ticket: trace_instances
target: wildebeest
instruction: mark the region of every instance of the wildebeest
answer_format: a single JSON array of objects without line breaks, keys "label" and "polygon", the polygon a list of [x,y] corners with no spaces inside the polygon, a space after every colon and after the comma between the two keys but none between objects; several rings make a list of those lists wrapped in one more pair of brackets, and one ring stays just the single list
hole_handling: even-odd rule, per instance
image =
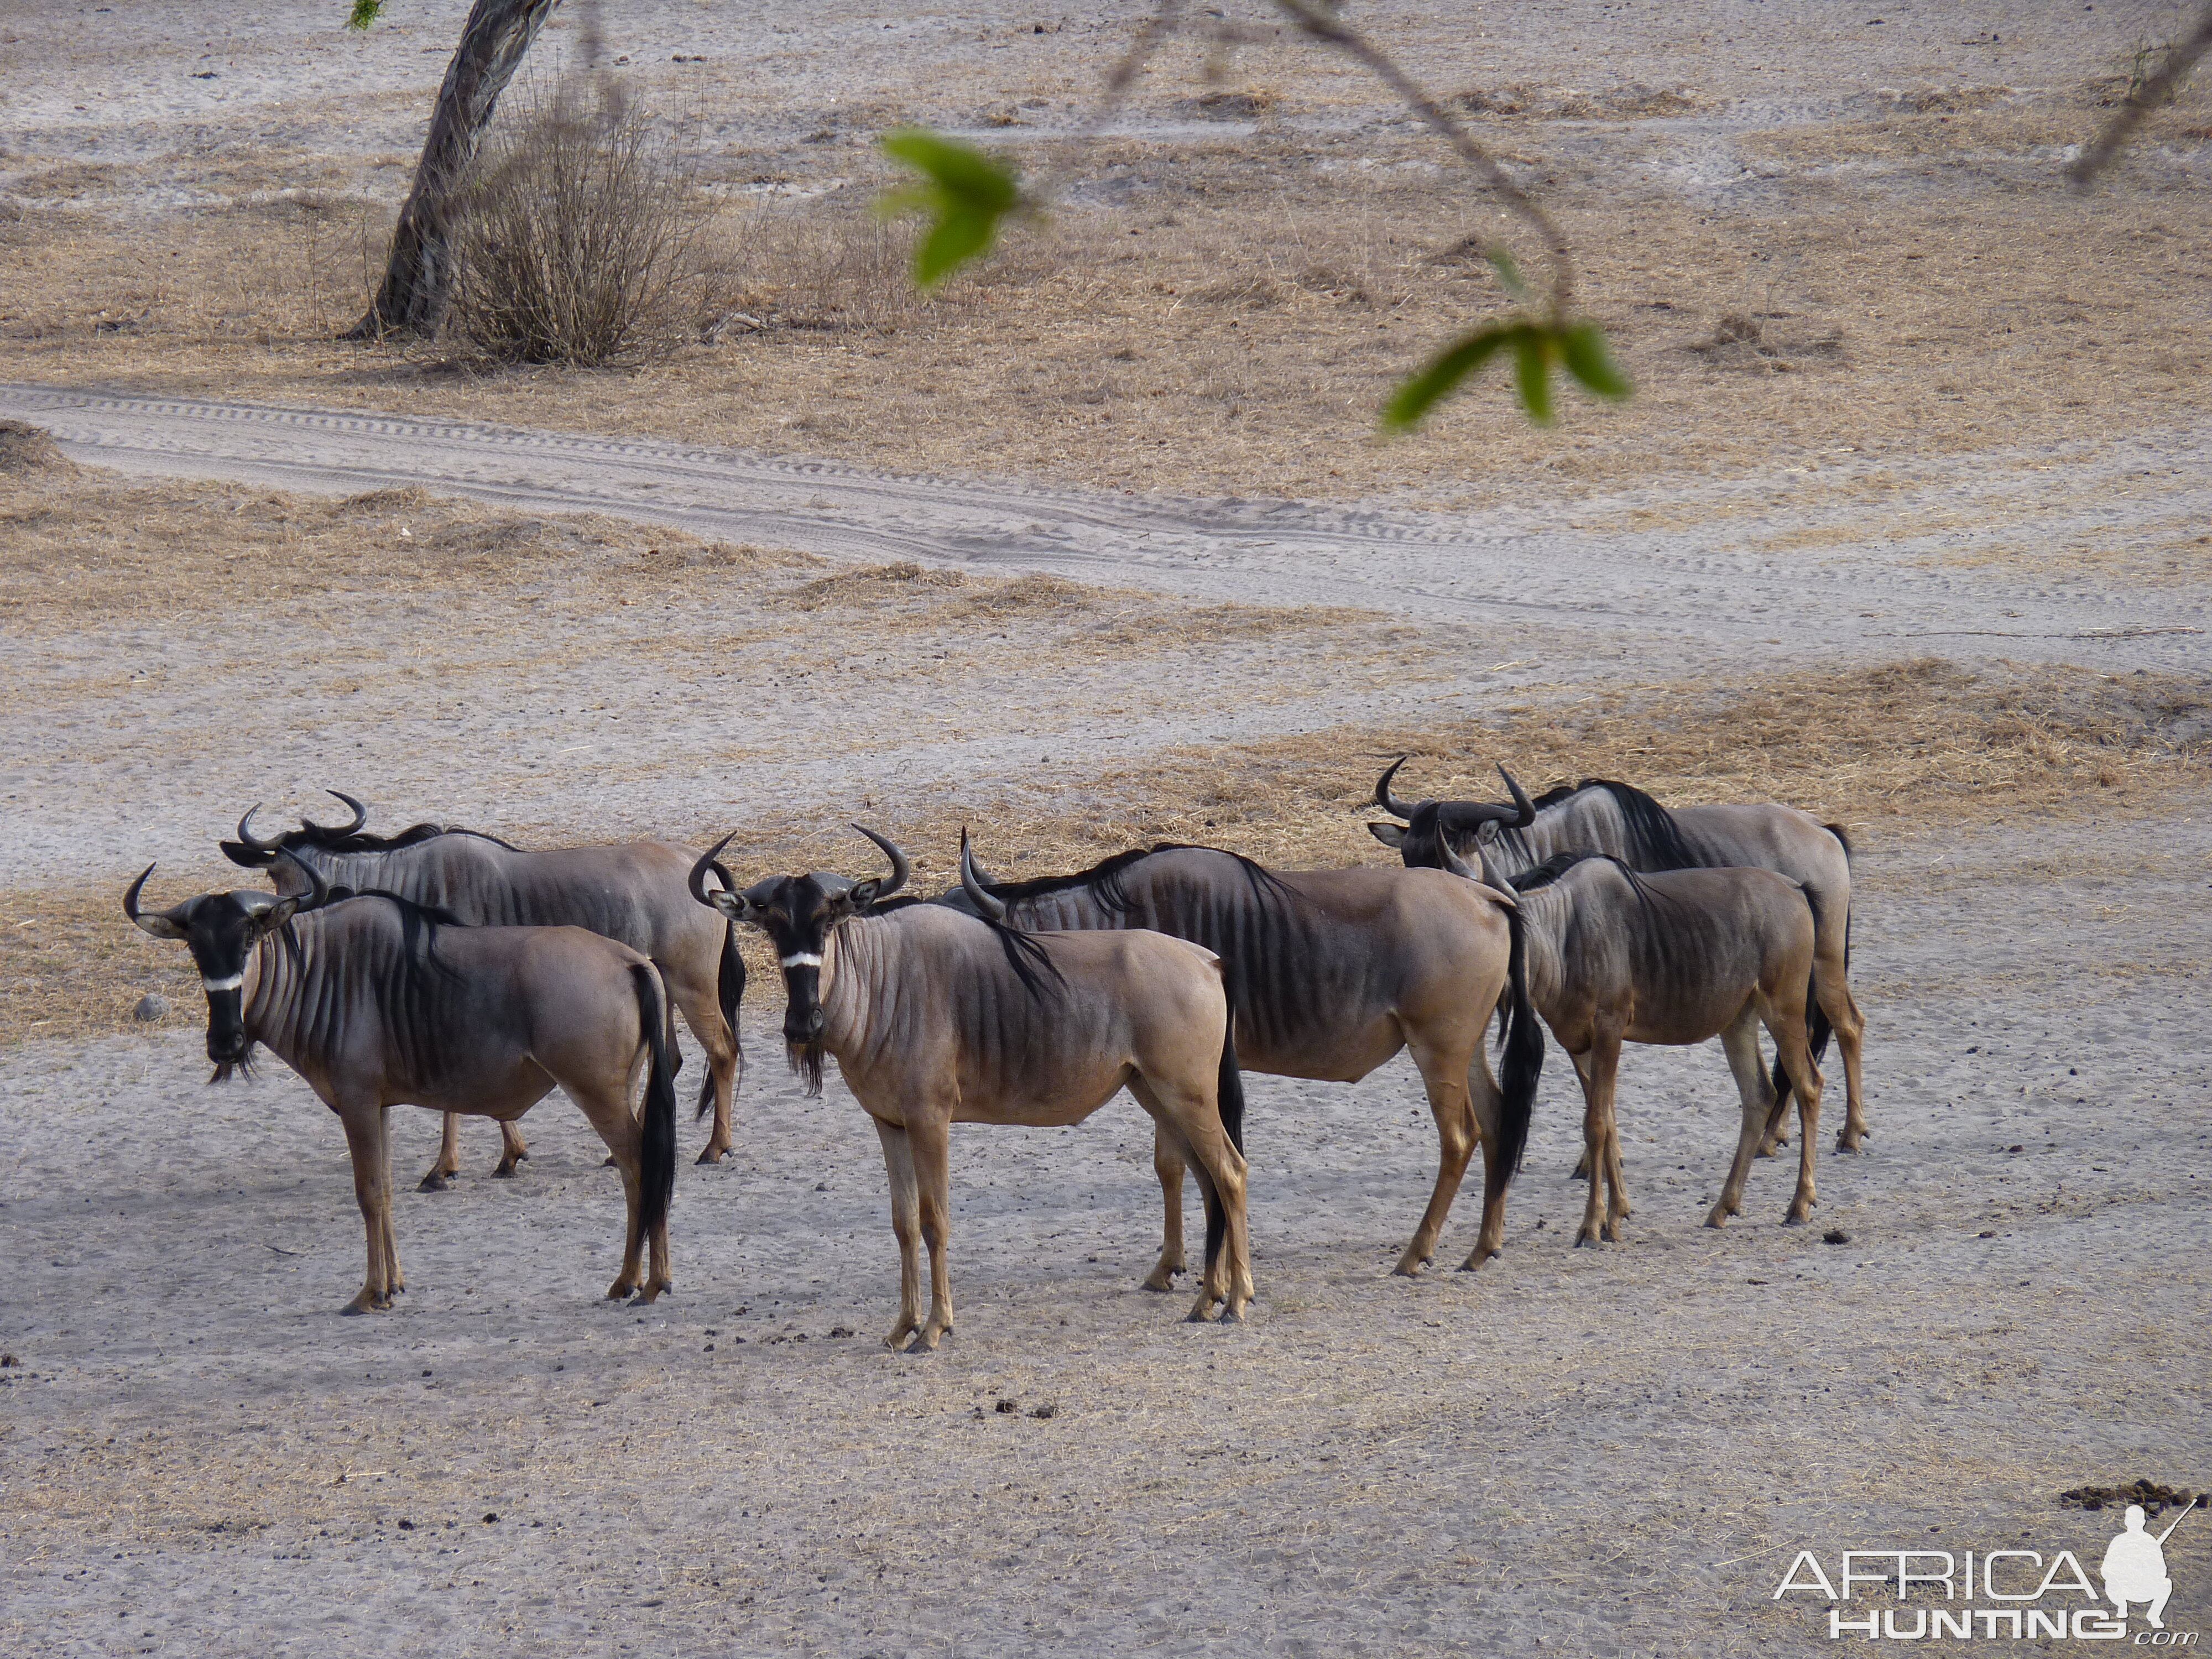
[{"label": "wildebeest", "polygon": [[[1124,853],[1074,874],[988,885],[1012,924],[1039,929],[1147,928],[1200,944],[1223,959],[1240,1060],[1246,1070],[1318,1080],[1356,1082],[1407,1048],[1421,1075],[1440,1140],[1439,1170],[1426,1212],[1395,1271],[1412,1274],[1431,1260],[1480,1131],[1485,1164],[1485,1210],[1477,1243],[1463,1266],[1473,1269],[1502,1248],[1505,1192],[1525,1148],[1543,1047],[1522,991],[1520,931],[1511,896],[1437,871],[1361,868],[1276,872],[1221,849],[1166,844]],[[1182,1266],[1180,1157],[1164,1139],[1155,1148],[1167,1214],[1163,1252],[1146,1285],[1164,1291]],[[1492,1076],[1482,1040],[1488,1018],[1502,1006],[1508,1014],[1503,1089]],[[953,890],[939,902],[973,909],[973,895]]]},{"label": "wildebeest", "polygon": [[[909,866],[893,842],[862,828],[891,862],[890,876],[855,882],[835,874],[769,877],[738,892],[707,890],[702,882],[728,837],[693,867],[693,891],[702,903],[769,934],[780,957],[788,1000],[782,1030],[793,1064],[818,1092],[823,1054],[836,1055],[844,1080],[876,1123],[890,1179],[893,1225],[902,1256],[902,1308],[885,1344],[933,1350],[954,1323],[949,1286],[949,1128],[957,1121],[1060,1127],[1082,1121],[1126,1085],[1154,1119],[1158,1133],[1197,1166],[1207,1210],[1205,1281],[1190,1318],[1202,1321],[1218,1302],[1226,1319],[1240,1318],[1252,1293],[1246,1224],[1245,1164],[1237,1146],[1243,1099],[1218,959],[1210,951],[1152,933],[1033,933],[1012,926],[974,880],[963,831],[962,871],[978,915],[928,904],[866,914],[904,884]],[[926,1320],[920,1314],[918,1234],[931,1253],[931,1303]]]},{"label": "wildebeest", "polygon": [[[1405,824],[1370,823],[1370,832],[1413,866],[1443,867],[1440,850],[1447,847],[1472,867],[1483,856],[1508,879],[1562,852],[1606,853],[1641,874],[1696,867],[1759,867],[1801,884],[1817,906],[1820,919],[1813,969],[1810,1049],[1816,1061],[1825,1054],[1831,1027],[1837,1039],[1844,1073],[1848,1109],[1836,1147],[1855,1152],[1868,1133],[1863,1100],[1861,1057],[1863,1021],[1848,984],[1851,896],[1850,845],[1842,825],[1821,823],[1804,811],[1777,805],[1711,805],[1668,810],[1643,791],[1613,780],[1590,780],[1553,789],[1532,802],[1510,775],[1504,775],[1513,806],[1466,801],[1403,802],[1391,794],[1391,781],[1408,757],[1401,757],[1382,775],[1374,796],[1378,807],[1407,821]],[[1778,1089],[1786,1086],[1778,1067],[1773,1080]]]},{"label": "wildebeest", "polygon": [[[698,1161],[716,1163],[732,1146],[732,1105],[740,1059],[733,1013],[742,994],[744,969],[727,924],[717,921],[690,900],[687,881],[695,851],[659,841],[528,852],[482,832],[422,823],[388,838],[363,833],[368,811],[353,797],[332,791],[353,811],[353,823],[338,828],[303,822],[301,829],[266,841],[252,835],[251,810],[221,850],[236,865],[269,869],[281,895],[304,893],[310,868],[336,888],[390,892],[452,915],[468,926],[579,927],[632,947],[656,963],[672,1001],[706,1052],[708,1072],[699,1099],[700,1115],[713,1109],[714,1128]],[[434,1189],[458,1173],[457,1113],[447,1115],[439,1159],[421,1183]],[[525,1152],[519,1130],[505,1122],[500,1176],[510,1175]],[[280,852],[292,854],[291,869],[277,861]]]},{"label": "wildebeest", "polygon": [[[665,1228],[675,1165],[675,1104],[665,1001],[658,969],[639,951],[580,928],[467,927],[410,901],[380,893],[334,901],[321,875],[300,864],[306,892],[282,897],[255,890],[202,893],[162,912],[139,908],[150,864],[125,894],[125,915],[151,936],[185,942],[201,974],[210,1010],[206,1048],[217,1081],[248,1066],[255,1043],[264,1044],[307,1081],[343,1122],[368,1241],[366,1279],[348,1311],[384,1309],[404,1285],[392,1225],[387,1142],[388,1108],[398,1103],[514,1120],[559,1085],[582,1109],[620,1168],[629,1213],[623,1268],[607,1294],[653,1299],[671,1284]],[[642,1113],[630,1105],[639,1072],[645,1073]],[[640,1280],[641,1249],[650,1243],[651,1273]]]},{"label": "wildebeest", "polygon": [[[1802,1127],[1799,1181],[1785,1219],[1802,1224],[1815,1200],[1813,1160],[1822,1082],[1810,1054],[1806,1021],[1808,981],[1817,930],[1818,904],[1801,884],[1763,868],[1689,869],[1641,875],[1608,855],[1566,852],[1513,877],[1526,929],[1529,998],[1576,1066],[1584,1095],[1589,1187],[1577,1243],[1613,1240],[1628,1210],[1615,1115],[1614,1094],[1622,1042],[1684,1046],[1721,1036],[1740,1092],[1742,1127],[1728,1180],[1705,1224],[1716,1228],[1740,1212],[1743,1182],[1778,1101],[1759,1059],[1755,1028],[1765,1024],[1797,1101]],[[1601,1222],[1600,1186],[1609,1189]]]}]

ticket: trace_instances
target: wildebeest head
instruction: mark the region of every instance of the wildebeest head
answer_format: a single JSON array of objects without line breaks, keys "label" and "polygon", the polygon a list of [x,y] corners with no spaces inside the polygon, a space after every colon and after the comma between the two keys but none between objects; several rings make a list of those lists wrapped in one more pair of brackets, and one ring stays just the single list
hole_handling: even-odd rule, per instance
[{"label": "wildebeest head", "polygon": [[1429,800],[1410,805],[1391,794],[1391,781],[1409,757],[1401,756],[1381,775],[1374,798],[1380,808],[1407,821],[1405,824],[1370,823],[1367,827],[1377,840],[1400,852],[1407,867],[1441,867],[1478,879],[1481,872],[1468,863],[1469,854],[1480,864],[1480,844],[1505,829],[1525,829],[1535,820],[1535,807],[1516,781],[1500,765],[1498,769],[1511,797],[1510,804]]},{"label": "wildebeest head", "polygon": [[199,970],[210,1008],[205,1050],[216,1069],[210,1081],[226,1080],[234,1069],[248,1069],[252,1042],[244,1024],[242,985],[247,957],[264,937],[284,927],[295,915],[329,902],[328,884],[284,848],[276,854],[298,867],[307,878],[305,892],[284,897],[253,890],[204,893],[163,911],[142,911],[138,897],[155,866],[150,864],[126,890],[122,905],[129,920],[152,937],[185,942]]},{"label": "wildebeest head", "polygon": [[[353,822],[346,826],[320,826],[303,817],[301,829],[266,841],[253,836],[250,822],[259,809],[257,803],[239,821],[236,841],[220,842],[219,848],[230,861],[245,868],[266,868],[276,865],[280,854],[300,843],[339,840],[359,833],[368,822],[368,809],[362,802],[342,791],[328,790],[353,813]],[[294,888],[290,872],[279,869],[279,885],[303,896],[308,890],[303,883]]]},{"label": "wildebeest head", "polygon": [[737,922],[763,930],[775,945],[788,994],[783,1031],[791,1063],[807,1080],[811,1092],[820,1090],[823,1057],[821,1035],[825,1018],[819,1000],[819,972],[829,939],[836,927],[902,888],[910,873],[908,860],[894,842],[857,823],[853,827],[882,850],[892,866],[889,875],[857,881],[831,872],[767,878],[741,890],[707,888],[704,878],[736,832],[726,836],[696,863],[690,877],[693,897]]}]

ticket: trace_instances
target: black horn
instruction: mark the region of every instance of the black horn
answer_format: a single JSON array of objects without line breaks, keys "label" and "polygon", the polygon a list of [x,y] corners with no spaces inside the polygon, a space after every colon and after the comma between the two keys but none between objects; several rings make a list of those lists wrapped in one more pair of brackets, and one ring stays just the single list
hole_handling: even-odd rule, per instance
[{"label": "black horn", "polygon": [[733,830],[726,835],[696,862],[690,874],[690,890],[696,901],[708,907],[719,908],[703,883],[707,873],[714,867],[716,860],[737,832]]},{"label": "black horn", "polygon": [[250,830],[250,820],[259,811],[258,803],[241,817],[237,827],[236,835],[240,844],[252,852],[267,857],[273,855],[281,848],[282,839],[264,842],[254,836]]},{"label": "black horn", "polygon": [[960,854],[960,876],[963,887],[980,915],[991,921],[1003,922],[1006,908],[1005,902],[987,890],[978,877],[974,861],[967,828],[963,826]]},{"label": "black horn", "polygon": [[289,848],[282,848],[277,854],[279,858],[289,860],[310,883],[309,891],[298,901],[291,914],[300,914],[325,908],[331,900],[331,889],[320,872],[305,861]]},{"label": "black horn", "polygon": [[891,874],[873,886],[868,902],[874,902],[899,890],[905,884],[909,874],[908,862],[898,847],[890,841],[862,825],[856,823],[850,826],[873,842],[884,854],[891,866]]},{"label": "black horn", "polygon": [[1509,825],[1513,828],[1524,830],[1534,822],[1537,810],[1517,781],[1499,763],[1498,769],[1520,814]]},{"label": "black horn", "polygon": [[166,939],[180,939],[186,937],[186,931],[172,911],[143,914],[138,903],[140,893],[156,865],[149,864],[127,890],[123,901],[123,907],[128,919],[149,935]]},{"label": "black horn", "polygon": [[342,827],[327,827],[314,824],[303,817],[302,826],[330,837],[345,837],[359,833],[366,825],[368,817],[368,809],[361,801],[345,793],[333,789],[325,792],[338,799],[350,810],[354,816],[351,823]]},{"label": "black horn", "polygon": [[1401,755],[1382,775],[1376,787],[1375,802],[1379,808],[1399,817],[1410,820],[1416,809],[1415,805],[1401,802],[1391,793],[1389,785],[1400,769],[1410,759],[1410,755]]}]

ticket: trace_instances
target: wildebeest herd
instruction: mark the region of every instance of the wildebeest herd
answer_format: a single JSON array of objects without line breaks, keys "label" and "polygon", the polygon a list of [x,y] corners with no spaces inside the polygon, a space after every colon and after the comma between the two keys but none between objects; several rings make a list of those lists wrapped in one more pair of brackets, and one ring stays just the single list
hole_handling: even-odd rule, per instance
[{"label": "wildebeest herd", "polygon": [[[1207,1230],[1194,1320],[1241,1318],[1252,1296],[1240,1070],[1352,1083],[1407,1048],[1420,1073],[1440,1141],[1434,1190],[1395,1271],[1414,1274],[1432,1259],[1471,1154],[1483,1150],[1484,1208],[1468,1269],[1502,1249],[1506,1194],[1527,1144],[1547,1027],[1573,1061],[1583,1093],[1587,1210],[1576,1242],[1614,1241],[1628,1208],[1613,1103],[1620,1044],[1723,1042],[1741,1098],[1741,1134],[1710,1226],[1739,1212],[1751,1158],[1782,1142],[1791,1099],[1800,1113],[1800,1170],[1788,1221],[1812,1207],[1821,1057],[1832,1031],[1842,1053],[1849,1105],[1838,1149],[1855,1151],[1866,1131],[1860,1085],[1861,1018],[1849,988],[1850,847],[1842,830],[1778,805],[1668,808],[1628,784],[1592,780],[1531,799],[1501,767],[1510,801],[1401,801],[1392,791],[1403,757],[1377,782],[1375,804],[1400,821],[1369,824],[1404,866],[1277,872],[1229,850],[1169,844],[1127,851],[1073,874],[1001,883],[982,871],[963,830],[957,886],[928,899],[905,891],[910,866],[894,842],[856,825],[890,865],[884,876],[778,875],[741,886],[722,859],[732,836],[703,854],[659,842],[529,852],[480,832],[422,823],[392,837],[367,833],[368,809],[339,791],[352,822],[258,837],[247,812],[225,855],[270,875],[274,889],[203,893],[161,911],[141,908],[150,865],[124,895],[125,915],[149,934],[188,945],[209,1000],[208,1054],[221,1080],[266,1046],[309,1083],[344,1125],[366,1234],[367,1273],[349,1311],[385,1308],[404,1285],[391,1224],[388,1109],[410,1103],[447,1115],[432,1188],[457,1172],[459,1115],[500,1122],[505,1176],[527,1154],[515,1124],[557,1084],[581,1107],[622,1175],[629,1218],[622,1268],[608,1295],[653,1300],[672,1285],[666,1224],[676,1175],[677,1012],[706,1053],[697,1114],[714,1119],[702,1164],[730,1151],[744,969],[733,934],[740,923],[768,935],[786,981],[785,1044],[813,1092],[830,1056],[881,1138],[902,1262],[902,1306],[886,1343],[932,1350],[954,1325],[947,1269],[951,1123],[1074,1124],[1127,1087],[1152,1117],[1166,1224],[1152,1289],[1183,1273],[1182,1181],[1196,1173]],[[930,1250],[930,1297],[922,1307],[920,1246]],[[1762,1024],[1776,1045],[1771,1072],[1757,1042]],[[1494,1018],[1501,1057],[1494,1074],[1486,1039]]]}]

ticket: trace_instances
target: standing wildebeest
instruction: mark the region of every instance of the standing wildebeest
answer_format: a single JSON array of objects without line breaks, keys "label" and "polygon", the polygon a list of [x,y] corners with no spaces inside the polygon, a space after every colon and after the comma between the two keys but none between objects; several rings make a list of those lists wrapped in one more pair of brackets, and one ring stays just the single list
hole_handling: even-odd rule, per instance
[{"label": "standing wildebeest", "polygon": [[[151,936],[186,942],[202,976],[210,1012],[206,1047],[217,1081],[249,1066],[253,1045],[264,1042],[338,1115],[347,1136],[367,1242],[366,1281],[347,1310],[384,1309],[404,1285],[393,1237],[388,1170],[388,1108],[398,1103],[514,1120],[559,1085],[581,1107],[621,1170],[629,1213],[623,1269],[607,1294],[653,1299],[671,1285],[665,1222],[675,1173],[675,1106],[665,1000],[658,970],[638,951],[581,929],[441,927],[453,919],[386,894],[332,901],[327,883],[301,865],[307,891],[289,897],[249,890],[200,894],[162,912],[142,912],[137,902],[152,865],[126,890],[125,914]],[[646,1072],[643,1110],[634,1114],[631,1100],[639,1071]],[[651,1275],[640,1281],[641,1247],[650,1242]]]},{"label": "standing wildebeest", "polygon": [[[1640,790],[1614,781],[1592,780],[1551,790],[1533,803],[1509,775],[1504,775],[1513,806],[1458,801],[1404,802],[1392,796],[1389,784],[1407,757],[1402,757],[1382,774],[1376,789],[1376,805],[1408,823],[1368,825],[1377,839],[1399,851],[1407,865],[1443,867],[1445,847],[1472,866],[1480,856],[1507,879],[1562,852],[1602,852],[1641,873],[1700,867],[1767,868],[1802,885],[1820,917],[1812,975],[1811,1052],[1816,1060],[1824,1055],[1832,1026],[1844,1064],[1848,1109],[1836,1149],[1856,1152],[1867,1133],[1862,1091],[1861,1056],[1863,1020],[1850,989],[1850,847],[1843,828],[1779,805],[1712,805],[1669,810]],[[1778,1091],[1789,1086],[1778,1062],[1772,1081]]]},{"label": "standing wildebeest", "polygon": [[[350,796],[331,790],[354,813],[354,823],[337,829],[309,823],[270,841],[258,840],[251,832],[252,810],[240,821],[237,841],[220,843],[227,857],[245,868],[269,868],[281,895],[304,893],[307,870],[318,871],[334,888],[390,892],[476,927],[579,927],[629,946],[655,962],[672,1000],[706,1051],[708,1073],[698,1103],[702,1116],[712,1106],[714,1127],[699,1162],[716,1163],[732,1146],[732,1105],[739,1060],[734,1016],[745,973],[728,924],[717,922],[689,900],[687,881],[694,852],[659,841],[528,853],[482,832],[421,823],[389,838],[362,833],[368,811]],[[440,1157],[421,1184],[434,1190],[459,1172],[457,1112],[447,1114]],[[495,1174],[509,1176],[526,1153],[519,1130],[502,1122],[503,1156]],[[276,863],[279,853],[291,854],[295,872]]]},{"label": "standing wildebeest", "polygon": [[[702,880],[728,836],[693,868],[693,890],[701,902],[769,934],[778,951],[789,999],[782,1028],[793,1065],[818,1093],[823,1054],[835,1054],[844,1080],[875,1122],[890,1172],[893,1224],[902,1256],[902,1310],[885,1344],[933,1350],[954,1324],[949,1286],[949,1127],[955,1121],[1062,1127],[1083,1121],[1126,1085],[1200,1173],[1208,1220],[1205,1282],[1189,1317],[1202,1321],[1218,1301],[1226,1319],[1239,1319],[1252,1293],[1246,1221],[1245,1163],[1237,1146],[1243,1103],[1219,961],[1212,953],[1154,933],[1034,933],[1007,925],[997,904],[975,884],[963,832],[962,876],[981,914],[972,917],[929,904],[866,915],[906,881],[908,865],[895,844],[856,824],[889,858],[891,874],[856,883],[830,874],[768,878],[739,892],[706,890]],[[921,1320],[917,1233],[931,1252],[931,1306]]]},{"label": "standing wildebeest", "polygon": [[[1574,1062],[1585,1098],[1585,1141],[1591,1180],[1577,1243],[1616,1239],[1620,1220],[1629,1214],[1614,1110],[1615,1086],[1622,1042],[1684,1046],[1721,1036],[1741,1098],[1741,1134],[1728,1180],[1705,1224],[1716,1228],[1738,1212],[1748,1168],[1778,1101],[1760,1062],[1755,1027],[1765,1023],[1797,1100],[1802,1129],[1799,1182],[1785,1219],[1801,1224],[1815,1201],[1813,1161],[1822,1082],[1811,1058],[1806,1024],[1808,981],[1817,933],[1818,905],[1801,884],[1763,868],[1690,869],[1642,875],[1607,854],[1567,852],[1514,877],[1527,933],[1528,994],[1536,1009]],[[1600,1186],[1610,1189],[1601,1224]]]},{"label": "standing wildebeest", "polygon": [[[990,885],[1010,920],[1024,927],[1071,929],[1147,928],[1198,943],[1223,958],[1241,1063],[1250,1071],[1318,1080],[1357,1082],[1407,1048],[1420,1073],[1440,1139],[1440,1167],[1425,1213],[1395,1272],[1413,1274],[1431,1260],[1480,1131],[1485,1161],[1485,1210],[1477,1243],[1462,1267],[1472,1269],[1502,1249],[1505,1191],[1525,1149],[1543,1047],[1523,994],[1520,928],[1511,896],[1436,871],[1370,869],[1275,872],[1218,848],[1166,845],[1123,853],[1076,874]],[[1147,1285],[1163,1291],[1182,1267],[1181,1191],[1183,1162],[1164,1137],[1154,1157],[1166,1204],[1164,1246]],[[1492,1077],[1482,1039],[1489,1016],[1503,1003],[1509,1013],[1503,1090]],[[972,896],[948,892],[941,902],[972,907]]]}]

